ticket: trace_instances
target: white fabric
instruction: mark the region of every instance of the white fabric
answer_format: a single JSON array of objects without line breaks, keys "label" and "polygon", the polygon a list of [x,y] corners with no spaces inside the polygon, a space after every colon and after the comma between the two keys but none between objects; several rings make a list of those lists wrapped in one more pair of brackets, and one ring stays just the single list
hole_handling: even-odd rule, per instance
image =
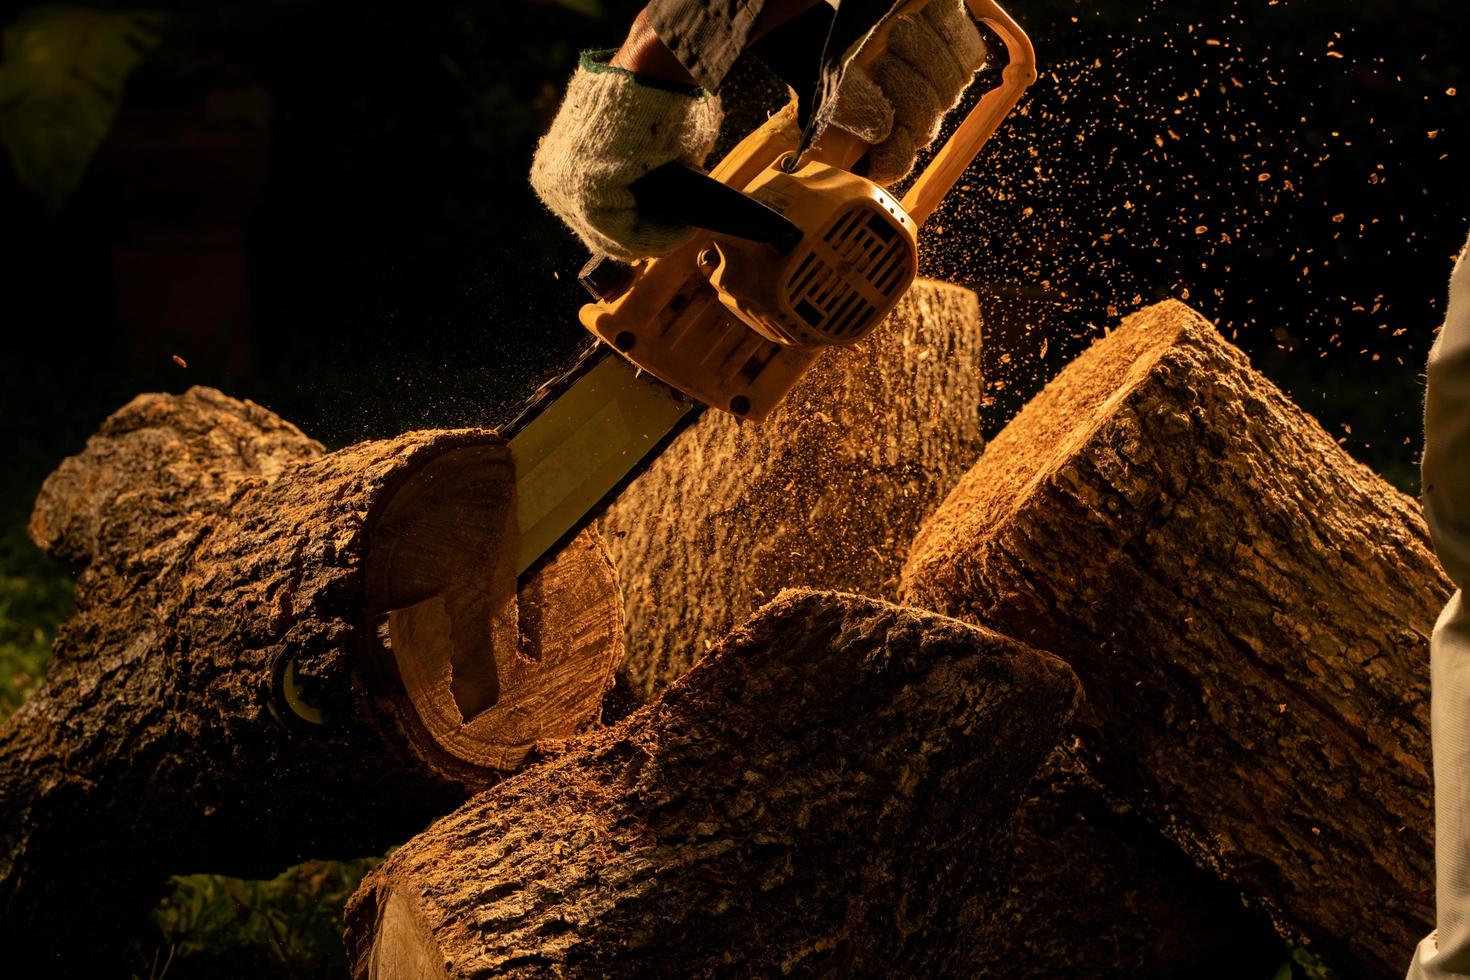
[{"label": "white fabric", "polygon": [[699,165],[717,137],[722,116],[719,99],[702,91],[675,91],[641,81],[629,72],[609,67],[593,53],[587,53],[570,81],[558,114],[536,150],[530,180],[537,195],[592,250],[625,260],[669,253],[695,236],[692,226],[671,224],[639,214],[629,185],[655,167],[677,160]]},{"label": "white fabric", "polygon": [[1427,373],[1424,456],[1422,466],[1425,511],[1438,557],[1458,589],[1440,616],[1431,640],[1431,727],[1435,790],[1436,930],[1419,943],[1407,975],[1410,980],[1446,980],[1470,977],[1470,612],[1463,595],[1470,578],[1470,258],[1463,250],[1454,269],[1445,324],[1431,351]]},{"label": "white fabric", "polygon": [[874,66],[871,76],[859,68],[847,72],[837,96],[832,123],[870,144],[867,175],[881,185],[898,182],[911,171],[918,153],[936,138],[945,115],[952,109],[988,57],[987,46],[961,0],[933,0],[918,13],[898,16],[889,32],[887,50]]}]

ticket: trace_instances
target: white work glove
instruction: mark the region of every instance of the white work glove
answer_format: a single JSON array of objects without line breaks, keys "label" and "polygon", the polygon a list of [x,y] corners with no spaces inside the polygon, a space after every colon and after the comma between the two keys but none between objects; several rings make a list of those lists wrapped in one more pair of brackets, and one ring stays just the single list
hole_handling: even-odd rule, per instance
[{"label": "white work glove", "polygon": [[895,183],[910,173],[918,153],[937,137],[944,116],[954,107],[989,53],[962,0],[933,0],[918,13],[898,16],[890,30],[887,50],[873,68],[872,75],[854,67],[845,74],[838,92],[831,123],[873,146],[868,155],[868,177],[881,184]]},{"label": "white work glove", "polygon": [[666,254],[694,237],[695,228],[653,220],[638,213],[629,185],[649,171],[674,160],[700,165],[715,141],[722,116],[718,98],[700,89],[679,89],[650,82],[605,62],[614,52],[584,52],[551,128],[538,144],[529,179],[538,197],[592,249],[622,260]]}]

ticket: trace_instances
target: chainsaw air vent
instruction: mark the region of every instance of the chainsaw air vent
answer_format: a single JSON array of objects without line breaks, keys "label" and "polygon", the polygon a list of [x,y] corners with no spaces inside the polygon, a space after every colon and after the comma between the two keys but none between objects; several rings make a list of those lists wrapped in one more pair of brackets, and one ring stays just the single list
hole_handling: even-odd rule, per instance
[{"label": "chainsaw air vent", "polygon": [[873,207],[861,206],[842,213],[812,250],[799,263],[787,282],[787,297],[792,311],[813,334],[810,340],[830,344],[848,344],[860,339],[889,311],[913,278],[915,258],[909,238],[900,230],[891,214]]}]

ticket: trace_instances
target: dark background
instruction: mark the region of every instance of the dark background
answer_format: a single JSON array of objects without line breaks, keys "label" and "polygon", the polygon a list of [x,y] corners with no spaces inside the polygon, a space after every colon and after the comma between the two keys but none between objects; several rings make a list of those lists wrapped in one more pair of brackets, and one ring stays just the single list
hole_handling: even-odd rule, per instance
[{"label": "dark background", "polygon": [[[331,444],[415,426],[488,424],[583,342],[574,317],[582,250],[533,199],[524,174],[579,47],[616,44],[636,4],[615,0],[342,4],[318,2],[178,5],[163,46],[132,76],[117,129],[62,212],[48,216],[0,162],[4,439],[34,461],[10,472],[32,482],[118,404],[140,390],[206,383],[263,402]],[[1142,5],[1101,0],[1022,0],[1012,6],[1035,40],[1044,73],[1017,117],[997,136],[930,228],[925,270],[978,288],[989,323],[992,432],[1036,384],[1117,317],[1164,295],[1184,298],[1212,318],[1361,458],[1412,488],[1420,367],[1442,307],[1447,271],[1470,214],[1465,151],[1461,50],[1470,22],[1464,5],[1426,0],[1348,4],[1292,0]],[[193,120],[201,133],[235,130],[212,148],[186,145]],[[141,151],[165,116],[171,145]]]},{"label": "dark background", "polygon": [[[140,391],[208,384],[267,405],[330,445],[424,426],[492,425],[585,343],[575,319],[583,250],[531,196],[525,172],[580,48],[617,45],[638,3],[618,0],[166,2],[145,5],[172,12],[160,45],[129,79],[117,124],[73,195],[51,214],[0,156],[0,670],[0,692],[12,705],[40,671],[50,627],[66,612],[66,575],[40,559],[23,539],[23,525],[40,480],[112,410]],[[1165,2],[1014,0],[1009,7],[1035,40],[1043,75],[925,232],[924,271],[977,288],[986,320],[989,433],[1091,338],[1139,306],[1170,295],[1194,304],[1362,460],[1411,493],[1416,487],[1422,364],[1442,314],[1449,268],[1470,220],[1464,57],[1470,10],[1448,0]]]}]

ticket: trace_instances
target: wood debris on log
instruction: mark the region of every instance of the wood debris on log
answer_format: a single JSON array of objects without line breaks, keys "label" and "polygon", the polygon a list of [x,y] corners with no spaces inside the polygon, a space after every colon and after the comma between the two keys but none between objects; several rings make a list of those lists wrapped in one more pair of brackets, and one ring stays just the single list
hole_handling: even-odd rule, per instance
[{"label": "wood debris on log", "polygon": [[503,541],[513,523],[511,463],[503,440],[487,431],[424,431],[331,452],[260,406],[197,387],[182,395],[142,395],[107,420],[81,454],[66,461],[43,486],[31,523],[32,536],[47,553],[78,563],[77,614],[60,629],[47,679],[0,731],[0,930],[10,958],[104,956],[147,909],[169,872],[209,871],[263,877],[303,858],[371,854],[397,842],[521,761],[540,739],[566,739],[592,722],[621,652],[621,613],[613,567],[594,534],[584,535],[517,599]]},{"label": "wood debris on log", "polygon": [[1043,649],[1063,651],[1083,681],[1088,704],[1079,721],[1087,766],[1106,786],[1145,813],[1194,858],[1267,905],[1284,929],[1307,938],[1346,977],[1399,975],[1406,953],[1432,924],[1432,812],[1429,776],[1427,637],[1452,588],[1435,561],[1417,504],[1358,464],[1186,305],[1169,301],[1136,313],[1072,364],[1012,421],[920,532],[904,573],[904,600],[995,628]]},{"label": "wood debris on log", "polygon": [[[624,587],[628,630],[628,688],[615,711],[646,700],[672,683],[739,618],[781,587],[814,585],[891,598],[910,537],[980,451],[980,319],[972,292],[921,280],[890,323],[857,351],[826,360],[779,414],[761,426],[742,425],[710,412],[614,504],[603,526]],[[1135,977],[1166,976],[1165,947],[1206,951],[1229,948],[1244,957],[1279,944],[1268,922],[1240,907],[1210,873],[1193,869],[1175,845],[1140,823],[1098,820],[1076,824],[1077,814],[1107,814],[1109,805],[1090,783],[1085,789],[1068,772],[1043,770],[1021,814],[1013,891],[996,920],[975,926],[985,948],[1013,966],[1043,947],[1037,975],[1085,975],[1127,964]],[[1016,929],[1015,921],[1074,923],[1089,939],[1068,942],[1061,931]],[[1045,840],[1061,831],[1080,846],[1063,856]],[[895,447],[896,467],[868,455],[875,446]],[[1050,780],[1073,787],[1063,799]]]},{"label": "wood debris on log", "polygon": [[880,329],[853,349],[829,351],[770,419],[759,425],[739,422],[725,413],[709,412],[684,434],[612,506],[601,524],[624,588],[629,654],[623,675],[639,699],[648,701],[761,604],[787,586],[809,586],[891,598],[911,536],[980,452],[980,321],[975,294],[959,287],[921,279]]},{"label": "wood debris on log", "polygon": [[973,924],[982,916],[1005,858],[1007,826],[1016,798],[1068,722],[1076,691],[1072,674],[1060,661],[990,632],[916,610],[837,593],[793,590],[765,607],[654,703],[612,728],[585,737],[568,754],[488,790],[401,848],[367,878],[349,904],[347,944],[357,978],[509,976],[605,977],[812,974],[832,975],[965,976],[978,957]]}]

